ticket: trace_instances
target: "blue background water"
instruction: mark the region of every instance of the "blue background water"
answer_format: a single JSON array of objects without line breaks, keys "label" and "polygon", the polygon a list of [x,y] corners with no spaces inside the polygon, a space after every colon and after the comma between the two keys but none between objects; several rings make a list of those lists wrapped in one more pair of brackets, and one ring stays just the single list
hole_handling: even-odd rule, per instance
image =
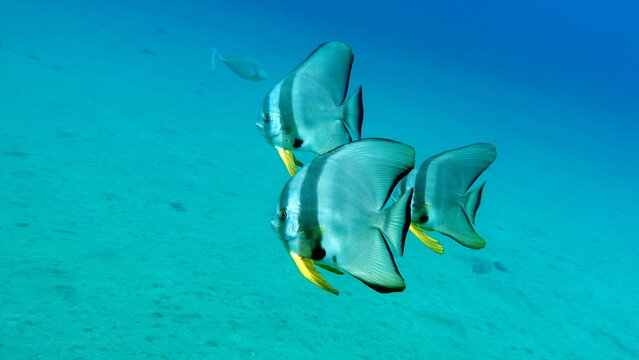
[{"label": "blue background water", "polygon": [[[463,1],[412,3],[350,1],[296,2],[250,2],[62,1],[0,1],[0,359],[208,359],[212,358],[455,359],[639,359],[639,299],[637,210],[639,90],[638,3],[630,1],[591,2]],[[488,181],[476,228],[488,240],[487,248],[475,252],[440,237],[447,253],[437,256],[409,235],[405,257],[397,260],[409,287],[401,294],[379,295],[351,278],[326,275],[341,294],[338,298],[321,291],[299,275],[269,225],[271,211],[287,175],[276,154],[257,133],[254,125],[264,94],[322,41],[348,41],[356,55],[351,85],[364,85],[365,136],[388,137],[414,145],[420,161],[441,151],[479,141],[495,143],[500,156],[483,177]],[[246,82],[224,68],[211,72],[209,47],[217,47],[223,55],[253,55],[268,67],[272,79],[261,83]],[[491,267],[498,260],[506,271]]]}]

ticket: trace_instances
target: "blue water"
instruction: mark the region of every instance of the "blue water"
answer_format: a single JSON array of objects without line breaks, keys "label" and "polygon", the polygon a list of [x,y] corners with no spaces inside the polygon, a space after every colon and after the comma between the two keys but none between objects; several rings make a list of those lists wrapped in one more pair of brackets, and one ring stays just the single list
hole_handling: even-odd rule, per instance
[{"label": "blue water", "polygon": [[[636,229],[639,174],[639,90],[638,3],[633,1],[492,1],[402,2],[382,1],[264,2],[236,0],[228,2],[82,1],[1,0],[0,5],[0,359],[422,359],[639,359],[639,233]],[[337,297],[318,289],[300,275],[269,225],[271,211],[288,176],[276,153],[255,130],[255,123],[265,93],[319,44],[332,39],[350,43],[355,55],[351,84],[364,86],[364,136],[392,138],[415,146],[419,161],[442,151],[480,141],[496,144],[499,156],[482,178],[488,182],[475,227],[489,244],[482,250],[469,250],[439,236],[446,251],[442,256],[430,251],[409,235],[405,256],[397,261],[408,286],[404,292],[382,296],[350,277],[325,276],[342,293]],[[249,83],[224,68],[209,71],[211,46],[225,55],[255,56],[270,70],[271,80]],[[497,260],[504,271],[489,266]]]}]

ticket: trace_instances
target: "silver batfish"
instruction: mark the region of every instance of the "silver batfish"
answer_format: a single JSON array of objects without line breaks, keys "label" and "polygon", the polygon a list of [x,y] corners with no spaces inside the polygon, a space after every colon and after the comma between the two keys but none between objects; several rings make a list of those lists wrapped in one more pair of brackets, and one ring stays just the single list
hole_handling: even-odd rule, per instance
[{"label": "silver batfish", "polygon": [[302,274],[319,287],[334,294],[338,293],[323,277],[315,267],[317,265],[337,274],[348,273],[373,289],[382,293],[402,291],[406,285],[396,265],[389,243],[395,248],[403,248],[410,221],[410,207],[412,191],[408,190],[395,203],[389,200],[394,187],[414,166],[414,149],[407,145],[384,139],[364,139],[344,145],[316,158],[289,181],[283,188],[271,223]]},{"label": "silver batfish", "polygon": [[347,99],[346,98],[353,59],[352,49],[344,42],[328,42],[321,45],[272,89],[266,94],[257,127],[269,143],[276,148],[290,174],[294,175],[301,164],[294,156],[293,151],[307,151],[319,154],[325,153],[338,146],[360,138],[363,116],[362,94],[361,87]]},{"label": "silver batfish", "polygon": [[477,249],[484,247],[486,243],[484,239],[478,235],[473,226],[485,183],[472,190],[470,188],[476,180],[494,161],[497,155],[495,146],[485,143],[477,143],[471,145],[447,151],[431,157],[424,161],[419,167],[414,169],[399,185],[393,197],[397,198],[404,192],[414,189],[411,210],[411,220],[410,231],[435,252],[443,253],[443,247],[439,242],[426,234],[423,230],[440,232],[467,247]]}]

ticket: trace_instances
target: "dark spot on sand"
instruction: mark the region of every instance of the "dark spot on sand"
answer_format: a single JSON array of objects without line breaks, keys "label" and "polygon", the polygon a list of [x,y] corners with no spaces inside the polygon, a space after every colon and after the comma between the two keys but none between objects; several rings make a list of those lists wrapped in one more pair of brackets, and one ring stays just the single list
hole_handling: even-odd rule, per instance
[{"label": "dark spot on sand", "polygon": [[217,342],[213,340],[209,340],[205,342],[205,345],[211,347],[218,347],[218,342]]},{"label": "dark spot on sand", "polygon": [[187,211],[186,207],[181,203],[177,202],[174,202],[169,205],[176,211],[181,212]]},{"label": "dark spot on sand", "polygon": [[492,270],[492,263],[488,261],[482,259],[474,258],[473,261],[474,262],[472,268],[473,273],[478,274],[487,274],[491,272]]},{"label": "dark spot on sand", "polygon": [[502,272],[507,272],[509,271],[507,267],[505,265],[498,261],[495,261],[493,264],[496,269]]},{"label": "dark spot on sand", "polygon": [[77,232],[70,230],[61,229],[57,229],[52,231],[53,232],[66,235],[73,235],[77,234]]},{"label": "dark spot on sand", "polygon": [[1,153],[4,154],[2,155],[13,157],[25,157],[29,155],[29,154],[23,152],[17,151],[5,151]]},{"label": "dark spot on sand", "polygon": [[58,285],[53,287],[53,290],[63,297],[66,298],[73,296],[77,293],[74,287],[66,285]]},{"label": "dark spot on sand", "polygon": [[156,54],[156,53],[150,50],[145,48],[146,49],[142,49],[141,52],[142,54],[151,55],[155,56]]},{"label": "dark spot on sand", "polygon": [[232,197],[238,197],[239,195],[235,193],[227,191],[220,191],[221,194],[226,195]]}]

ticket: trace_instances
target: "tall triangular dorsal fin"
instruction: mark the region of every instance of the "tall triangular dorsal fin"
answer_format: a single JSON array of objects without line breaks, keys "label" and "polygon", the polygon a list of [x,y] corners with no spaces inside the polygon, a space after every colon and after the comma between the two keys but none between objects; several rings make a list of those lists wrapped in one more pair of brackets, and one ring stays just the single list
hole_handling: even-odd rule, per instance
[{"label": "tall triangular dorsal fin", "polygon": [[303,78],[311,78],[325,88],[332,97],[337,106],[341,105],[344,101],[348,87],[353,58],[353,54],[351,49],[346,43],[333,41],[321,44],[300,64],[287,76],[292,77],[299,76]]},{"label": "tall triangular dorsal fin", "polygon": [[444,196],[464,194],[472,185],[475,181],[492,163],[495,159],[497,154],[494,146],[487,143],[477,143],[471,145],[443,152],[426,160],[419,166],[415,181],[417,186],[420,183],[425,183],[427,177],[436,181],[429,181],[427,190],[433,194],[441,194]]},{"label": "tall triangular dorsal fin", "polygon": [[360,179],[359,189],[364,189],[369,192],[375,208],[381,210],[387,202],[395,186],[414,166],[415,151],[411,146],[387,139],[366,138],[339,147],[324,155],[327,162],[331,162],[335,167],[336,171],[346,174],[354,174],[353,178]]}]

